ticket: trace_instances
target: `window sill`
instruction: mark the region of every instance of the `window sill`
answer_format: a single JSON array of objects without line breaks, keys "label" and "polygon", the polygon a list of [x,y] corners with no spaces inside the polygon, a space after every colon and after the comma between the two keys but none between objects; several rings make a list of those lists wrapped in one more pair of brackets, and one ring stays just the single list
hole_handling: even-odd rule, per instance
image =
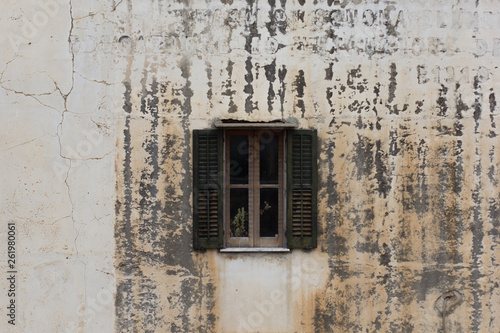
[{"label": "window sill", "polygon": [[278,252],[276,253],[283,252],[290,252],[290,248],[282,248],[262,247],[254,247],[256,248],[250,247],[236,247],[232,248],[227,248],[221,249],[218,251],[225,253],[246,252]]}]

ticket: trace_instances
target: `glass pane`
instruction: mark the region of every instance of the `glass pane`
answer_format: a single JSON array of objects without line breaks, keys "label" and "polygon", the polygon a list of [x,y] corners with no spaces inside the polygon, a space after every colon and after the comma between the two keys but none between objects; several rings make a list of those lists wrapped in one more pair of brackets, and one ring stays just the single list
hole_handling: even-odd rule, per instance
[{"label": "glass pane", "polygon": [[249,212],[248,207],[248,189],[230,189],[230,237],[248,237]]},{"label": "glass pane", "polygon": [[248,136],[230,136],[230,184],[248,184],[248,180],[249,156],[249,141]]},{"label": "glass pane", "polygon": [[264,133],[259,136],[260,144],[260,184],[278,184],[278,136],[274,135],[270,133]]},{"label": "glass pane", "polygon": [[260,237],[277,237],[278,233],[278,218],[279,214],[278,199],[278,189],[260,189]]}]

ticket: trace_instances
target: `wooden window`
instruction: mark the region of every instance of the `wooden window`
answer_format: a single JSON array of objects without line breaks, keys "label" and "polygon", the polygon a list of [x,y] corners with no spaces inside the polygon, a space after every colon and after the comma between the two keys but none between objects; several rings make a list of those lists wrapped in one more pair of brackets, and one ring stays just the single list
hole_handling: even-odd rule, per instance
[{"label": "wooden window", "polygon": [[282,247],[284,235],[284,206],[283,191],[284,187],[283,130],[264,130],[228,130],[225,134],[225,181],[224,185],[225,193],[225,228],[226,232],[225,239],[227,247]]},{"label": "wooden window", "polygon": [[307,130],[295,130],[271,128],[248,128],[244,129],[195,130],[193,134],[194,224],[194,247],[198,249],[231,247],[244,247],[267,248],[275,247],[304,248],[316,248],[317,219],[316,215],[317,165],[316,131]]}]

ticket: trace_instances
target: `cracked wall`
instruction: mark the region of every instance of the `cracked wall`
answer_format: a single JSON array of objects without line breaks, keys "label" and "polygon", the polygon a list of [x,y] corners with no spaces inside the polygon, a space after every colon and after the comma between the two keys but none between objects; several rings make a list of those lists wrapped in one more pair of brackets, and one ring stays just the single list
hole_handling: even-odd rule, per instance
[{"label": "cracked wall", "polygon": [[[7,5],[0,22],[8,32],[1,41],[6,51],[0,55],[1,133],[2,220],[18,222],[20,236],[19,331],[150,332],[443,332],[442,317],[435,303],[446,291],[457,290],[464,299],[446,318],[447,332],[498,332],[500,295],[498,290],[499,144],[497,95],[499,91],[500,17],[497,0],[401,0],[326,0],[86,1],[46,0]],[[296,118],[300,128],[317,128],[319,141],[318,249],[268,254],[224,254],[217,251],[195,252],[192,247],[192,129],[210,128],[216,119],[232,119],[259,121]]]},{"label": "cracked wall", "polygon": [[[0,20],[2,29],[0,63],[0,181],[2,189],[0,211],[2,223],[14,222],[17,227],[17,287],[16,298],[17,312],[15,326],[7,323],[5,309],[7,305],[6,285],[2,281],[2,318],[0,332],[109,332],[114,330],[114,300],[115,288],[114,255],[115,137],[116,122],[114,121],[111,58],[77,41],[92,37],[98,40],[112,31],[106,3],[94,1],[83,6],[78,1],[52,1],[3,2]],[[0,244],[6,244],[6,228],[2,227]]]}]

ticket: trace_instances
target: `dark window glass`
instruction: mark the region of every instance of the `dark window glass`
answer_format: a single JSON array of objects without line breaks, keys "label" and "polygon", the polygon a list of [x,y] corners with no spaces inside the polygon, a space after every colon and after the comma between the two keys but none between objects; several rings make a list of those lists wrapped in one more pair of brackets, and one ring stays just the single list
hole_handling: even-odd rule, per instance
[{"label": "dark window glass", "polygon": [[278,218],[279,214],[278,199],[278,188],[270,188],[268,189],[260,189],[260,237],[273,237],[278,236]]},{"label": "dark window glass", "polygon": [[259,137],[260,145],[260,184],[278,184],[278,137],[271,133],[267,133],[263,132]]},{"label": "dark window glass", "polygon": [[248,184],[249,164],[249,141],[248,136],[230,136],[230,184]]},{"label": "dark window glass", "polygon": [[249,212],[248,207],[248,189],[232,188],[234,189],[230,189],[230,223],[231,237],[248,237]]}]

